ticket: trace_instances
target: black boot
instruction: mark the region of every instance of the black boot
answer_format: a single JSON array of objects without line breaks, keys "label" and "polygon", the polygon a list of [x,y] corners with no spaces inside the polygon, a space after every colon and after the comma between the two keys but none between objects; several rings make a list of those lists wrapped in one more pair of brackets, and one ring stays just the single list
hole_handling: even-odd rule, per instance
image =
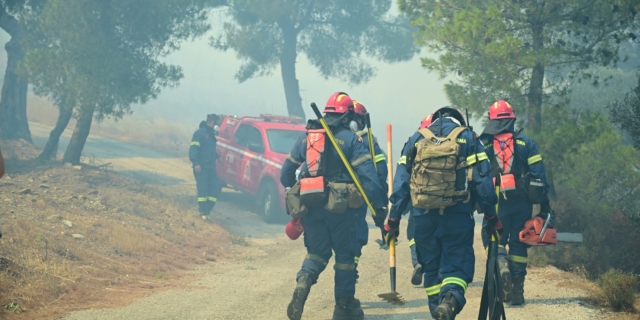
[{"label": "black boot", "polygon": [[509,261],[504,258],[500,257],[498,258],[499,270],[500,274],[503,288],[504,296],[504,302],[510,302],[512,298],[512,279],[509,267]]},{"label": "black boot", "polygon": [[444,298],[440,304],[435,311],[435,317],[434,315],[435,320],[454,320],[456,315],[460,312],[460,306],[458,302],[453,295],[449,292],[447,292]]},{"label": "black boot", "polygon": [[333,320],[359,320],[364,319],[364,314],[363,310],[359,307],[359,300],[356,304],[357,299],[351,298],[337,298],[333,316]]},{"label": "black boot", "polygon": [[524,296],[524,283],[525,277],[523,276],[514,276],[513,279],[513,289],[511,301],[511,305],[521,305],[525,303]]},{"label": "black boot", "polygon": [[297,285],[294,291],[292,299],[287,309],[287,315],[290,320],[299,320],[301,319],[305,303],[313,283],[310,275],[306,274],[297,279]]},{"label": "black boot", "polygon": [[411,278],[411,282],[412,284],[417,286],[421,284],[423,278],[422,267],[420,263],[417,263],[414,267],[413,273]]}]

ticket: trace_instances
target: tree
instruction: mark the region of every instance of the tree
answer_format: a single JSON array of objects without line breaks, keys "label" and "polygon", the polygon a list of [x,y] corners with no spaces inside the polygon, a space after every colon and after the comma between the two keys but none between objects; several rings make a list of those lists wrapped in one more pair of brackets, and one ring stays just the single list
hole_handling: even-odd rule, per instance
[{"label": "tree", "polygon": [[31,142],[31,135],[27,119],[26,108],[26,104],[28,84],[27,78],[23,75],[18,74],[17,70],[19,65],[24,57],[25,53],[22,46],[22,41],[24,37],[24,31],[17,17],[26,9],[34,10],[41,5],[44,0],[0,0],[0,27],[11,36],[11,40],[4,45],[7,52],[7,66],[2,87],[0,102],[0,137],[9,140],[15,140],[22,139]]},{"label": "tree", "polygon": [[63,160],[75,164],[79,163],[83,147],[89,132],[93,119],[100,121],[108,117],[118,119],[131,112],[131,104],[145,102],[156,97],[163,88],[177,85],[182,76],[181,67],[164,63],[158,60],[179,47],[182,40],[204,34],[209,28],[206,8],[219,3],[205,0],[139,0],[134,2],[126,0],[49,0],[37,16],[32,17],[25,44],[28,49],[25,59],[25,69],[32,80],[36,94],[49,97],[60,109],[58,121],[40,158],[48,159],[55,154],[59,137],[73,113],[78,120]]},{"label": "tree", "polygon": [[244,62],[234,77],[241,83],[256,76],[270,75],[279,64],[283,83],[288,111],[290,115],[306,118],[301,103],[300,88],[296,74],[296,61],[300,53],[304,53],[309,60],[325,78],[333,77],[355,84],[367,81],[375,74],[375,69],[361,58],[365,55],[386,62],[396,62],[410,59],[417,51],[412,41],[409,25],[400,17],[393,17],[388,14],[392,0],[352,0],[348,1],[332,0],[319,1],[309,0],[229,0],[229,11],[234,22],[224,24],[223,35],[212,39],[211,45],[222,50],[233,49]]},{"label": "tree", "polygon": [[552,105],[565,103],[566,86],[572,81],[588,80],[597,83],[603,80],[587,71],[590,66],[615,65],[620,58],[618,52],[622,43],[636,37],[633,31],[638,29],[638,18],[636,13],[640,8],[640,3],[635,0],[545,0],[519,1],[488,0],[480,1],[454,0],[439,1],[399,0],[400,10],[409,16],[413,24],[419,28],[416,36],[418,44],[439,56],[435,58],[422,58],[422,64],[427,70],[439,72],[440,76],[457,75],[456,81],[450,81],[444,88],[451,102],[456,106],[468,108],[479,114],[484,114],[491,103],[499,98],[507,98],[517,107],[524,107],[528,126],[533,132],[540,132],[543,102]]},{"label": "tree", "polygon": [[608,106],[611,119],[613,123],[617,125],[625,132],[629,134],[633,142],[634,147],[640,151],[640,72],[638,75],[638,85],[630,92],[625,95],[624,99],[618,100],[615,101]]}]

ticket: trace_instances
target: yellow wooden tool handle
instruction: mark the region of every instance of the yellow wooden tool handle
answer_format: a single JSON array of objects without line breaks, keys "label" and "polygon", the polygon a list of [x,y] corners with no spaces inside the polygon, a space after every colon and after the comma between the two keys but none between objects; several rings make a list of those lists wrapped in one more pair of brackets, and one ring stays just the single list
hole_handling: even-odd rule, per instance
[{"label": "yellow wooden tool handle", "polygon": [[372,214],[375,218],[376,213],[363,188],[349,161],[346,158],[343,152],[338,144],[335,139],[332,132],[324,119],[318,109],[315,103],[311,103],[311,106],[319,121],[326,133],[332,144],[336,150],[338,154],[346,168],[358,190],[361,194],[364,200]]}]

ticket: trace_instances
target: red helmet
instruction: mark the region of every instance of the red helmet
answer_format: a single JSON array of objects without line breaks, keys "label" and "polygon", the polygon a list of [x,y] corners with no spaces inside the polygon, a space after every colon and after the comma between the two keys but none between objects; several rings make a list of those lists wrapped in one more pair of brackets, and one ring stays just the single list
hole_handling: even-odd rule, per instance
[{"label": "red helmet", "polygon": [[426,128],[431,125],[433,116],[432,114],[430,115],[429,115],[423,119],[420,125],[420,129],[422,129]]},{"label": "red helmet", "polygon": [[330,96],[327,102],[323,112],[326,113],[331,113],[344,114],[350,111],[354,111],[354,104],[351,98],[346,93],[342,92],[336,92]]},{"label": "red helmet", "polygon": [[503,119],[515,119],[516,117],[515,113],[511,105],[507,102],[503,100],[499,100],[492,105],[488,111],[488,115],[490,120]]},{"label": "red helmet", "polygon": [[367,110],[364,105],[360,102],[355,100],[353,100],[354,107],[354,111],[357,115],[364,116],[367,114]]},{"label": "red helmet", "polygon": [[285,231],[288,237],[292,240],[296,240],[304,231],[304,226],[303,226],[300,218],[295,218],[297,219],[293,219],[285,226]]},{"label": "red helmet", "polygon": [[443,116],[447,113],[449,117],[452,117],[458,121],[463,126],[467,126],[466,120],[465,119],[462,113],[459,109],[447,106],[446,106],[439,109],[435,112],[432,114],[432,118],[431,120],[432,122],[439,118],[439,115],[442,114]]}]

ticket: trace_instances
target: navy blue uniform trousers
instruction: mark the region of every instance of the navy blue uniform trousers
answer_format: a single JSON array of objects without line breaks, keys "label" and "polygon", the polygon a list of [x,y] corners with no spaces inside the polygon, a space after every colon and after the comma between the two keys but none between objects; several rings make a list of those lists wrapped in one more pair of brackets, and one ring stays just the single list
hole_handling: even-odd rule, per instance
[{"label": "navy blue uniform trousers", "polygon": [[196,182],[198,209],[201,215],[208,215],[214,207],[217,202],[217,198],[220,192],[220,186],[215,167],[213,168],[201,168],[200,172],[193,171]]},{"label": "navy blue uniform trousers", "polygon": [[335,275],[335,285],[334,292],[335,298],[347,298],[355,296],[356,273],[354,260],[356,256],[354,242],[356,241],[354,224],[357,216],[356,210],[348,209],[345,213],[339,214],[328,211],[322,208],[310,208],[308,214],[301,219],[305,229],[304,236],[304,243],[307,250],[307,254],[297,275],[297,279],[306,274],[310,274],[314,284],[326,267],[333,253],[335,253],[335,261],[334,265]]}]

